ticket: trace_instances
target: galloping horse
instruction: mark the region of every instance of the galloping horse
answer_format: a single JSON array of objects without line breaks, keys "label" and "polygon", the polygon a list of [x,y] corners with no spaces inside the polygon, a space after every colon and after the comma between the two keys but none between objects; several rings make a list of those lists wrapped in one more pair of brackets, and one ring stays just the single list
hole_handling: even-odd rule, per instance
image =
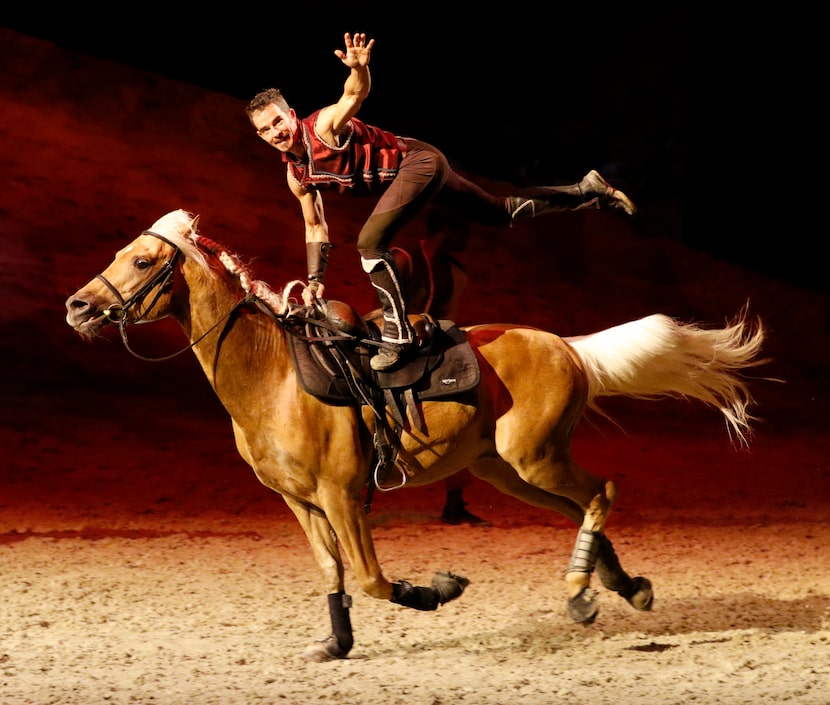
[{"label": "galloping horse", "polygon": [[[364,490],[377,481],[377,429],[395,410],[366,403],[332,403],[304,389],[291,340],[306,335],[303,345],[318,345],[308,323],[310,311],[291,302],[292,281],[279,294],[254,277],[235,254],[197,232],[198,217],[179,209],[165,215],[117,253],[111,265],[66,300],[67,323],[88,340],[109,324],[117,325],[128,348],[127,325],[172,317],[180,324],[208,380],[230,417],[238,451],[262,483],[280,494],[296,516],[308,538],[328,595],[332,634],[307,646],[302,656],[315,662],[347,657],[354,640],[345,585],[343,551],[362,590],[370,596],[419,610],[432,610],[462,594],[469,580],[452,572],[438,571],[429,586],[387,580],[378,562],[366,513]],[[746,307],[722,328],[707,328],[656,314],[589,335],[564,339],[543,330],[512,324],[483,324],[460,328],[461,347],[468,343],[479,369],[477,382],[457,394],[405,407],[391,467],[411,487],[442,480],[466,467],[478,478],[531,505],[559,512],[579,526],[565,578],[568,610],[573,621],[590,624],[598,612],[597,593],[590,585],[595,570],[603,584],[641,611],[652,608],[652,584],[644,577],[630,577],[622,567],[604,528],[617,491],[614,482],[585,471],[571,456],[572,435],[584,412],[603,396],[694,399],[719,410],[735,443],[749,442],[754,401],[742,372],[758,364],[765,333],[761,320],[749,318]],[[347,363],[356,368],[368,359],[372,339],[346,334]],[[335,337],[323,337],[323,346],[340,346]],[[369,321],[357,317],[353,331]],[[369,371],[369,388],[379,383]]]}]

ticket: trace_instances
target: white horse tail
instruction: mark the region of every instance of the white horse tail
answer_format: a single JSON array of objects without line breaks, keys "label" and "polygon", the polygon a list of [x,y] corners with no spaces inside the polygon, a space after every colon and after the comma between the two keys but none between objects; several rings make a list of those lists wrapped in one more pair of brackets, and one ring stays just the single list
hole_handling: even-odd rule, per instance
[{"label": "white horse tail", "polygon": [[730,436],[734,433],[740,444],[747,445],[752,434],[751,422],[757,420],[748,411],[755,402],[742,374],[744,370],[768,362],[759,356],[766,332],[760,318],[750,319],[746,306],[722,328],[705,329],[695,324],[683,323],[662,314],[655,314],[589,335],[565,339],[577,352],[583,362],[589,385],[589,406],[598,410],[594,400],[602,396],[625,396],[634,398],[653,399],[662,397],[693,398],[720,410],[725,418]]}]

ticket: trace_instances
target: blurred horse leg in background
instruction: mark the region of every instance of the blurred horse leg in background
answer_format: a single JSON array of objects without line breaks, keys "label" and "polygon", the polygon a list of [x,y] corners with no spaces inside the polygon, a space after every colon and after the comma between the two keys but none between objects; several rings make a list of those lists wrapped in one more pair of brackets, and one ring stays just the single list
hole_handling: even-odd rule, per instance
[{"label": "blurred horse leg in background", "polygon": [[[427,313],[435,319],[447,319],[463,326],[457,317],[462,294],[469,281],[469,276],[455,254],[463,251],[469,238],[469,224],[431,208],[426,219],[426,236],[408,248],[394,247],[392,251],[405,288],[407,311],[411,313]],[[471,484],[473,478],[466,469],[446,479],[446,499],[441,515],[441,522],[452,525],[467,524],[474,526],[491,526],[490,522],[468,511],[464,497],[464,488]]]}]

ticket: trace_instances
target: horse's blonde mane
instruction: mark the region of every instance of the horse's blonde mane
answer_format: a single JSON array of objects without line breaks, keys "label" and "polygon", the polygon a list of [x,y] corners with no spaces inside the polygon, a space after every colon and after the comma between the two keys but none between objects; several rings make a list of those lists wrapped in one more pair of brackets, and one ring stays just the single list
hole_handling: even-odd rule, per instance
[{"label": "horse's blonde mane", "polygon": [[160,218],[148,229],[162,236],[179,248],[187,258],[197,263],[206,271],[210,271],[204,252],[199,249],[196,242],[198,221],[199,217],[181,209],[177,209],[168,213]]},{"label": "horse's blonde mane", "polygon": [[302,282],[294,280],[286,285],[281,296],[273,291],[267,283],[254,278],[253,273],[247,265],[243,264],[237,255],[229,251],[222,245],[198,233],[198,217],[180,208],[168,213],[160,218],[151,226],[150,230],[164,237],[181,249],[186,258],[197,263],[204,271],[212,276],[217,276],[207,261],[206,251],[216,256],[229,274],[237,278],[245,293],[251,293],[263,301],[276,313],[286,313],[288,309],[290,292],[295,286],[303,286]]}]

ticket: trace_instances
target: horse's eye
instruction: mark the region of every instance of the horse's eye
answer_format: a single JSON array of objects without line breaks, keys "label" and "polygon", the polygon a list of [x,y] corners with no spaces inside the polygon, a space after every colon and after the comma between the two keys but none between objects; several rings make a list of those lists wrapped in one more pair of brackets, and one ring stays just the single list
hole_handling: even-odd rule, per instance
[{"label": "horse's eye", "polygon": [[142,270],[146,269],[150,266],[150,262],[144,259],[138,259],[136,260],[135,261],[135,267],[140,270]]}]

